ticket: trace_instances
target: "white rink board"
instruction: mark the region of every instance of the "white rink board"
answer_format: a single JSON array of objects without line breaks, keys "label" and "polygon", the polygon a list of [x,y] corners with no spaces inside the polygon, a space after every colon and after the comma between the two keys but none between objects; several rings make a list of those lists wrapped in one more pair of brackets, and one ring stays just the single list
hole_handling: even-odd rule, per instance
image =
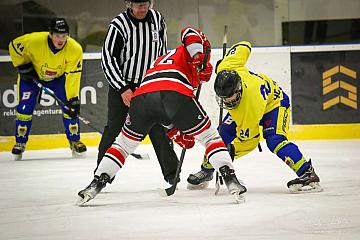
[{"label": "white rink board", "polygon": [[[151,145],[142,145],[137,149],[138,153],[149,153],[151,159],[143,161],[129,157],[112,184],[84,207],[74,206],[78,191],[90,183],[96,160],[97,148],[89,148],[88,157],[83,159],[71,159],[70,149],[34,151],[25,152],[23,161],[13,162],[10,153],[0,153],[1,184],[0,207],[0,239],[43,240],[73,240],[114,239],[118,240],[167,239],[181,240],[222,239],[301,240],[305,239],[318,240],[358,240],[360,235],[360,139],[348,141],[297,141],[298,145],[307,157],[311,157],[324,189],[322,193],[300,194],[290,194],[286,187],[287,181],[294,178],[295,174],[273,154],[268,151],[264,142],[262,154],[256,151],[234,162],[238,177],[244,181],[248,189],[245,204],[236,205],[232,196],[222,187],[218,196],[214,196],[214,180],[210,184],[210,188],[203,191],[190,191],[186,189],[186,177],[199,169],[204,149],[198,145],[187,151],[182,170],[178,191],[172,197],[164,198],[157,193],[157,187],[168,187],[163,180],[160,168]],[[176,146],[176,151],[180,156],[180,149]]]},{"label": "white rink board", "polygon": [[[334,51],[353,51],[360,50],[360,44],[334,44],[332,45],[319,45],[297,46],[287,46],[265,47],[253,47],[252,52],[246,65],[250,70],[259,73],[263,73],[267,75],[279,84],[290,98],[290,102],[292,100],[291,87],[291,60],[290,56],[292,52],[296,53],[301,52],[311,52]],[[216,102],[213,87],[215,77],[214,73],[209,83],[203,84],[202,88],[202,92],[200,96],[200,100],[203,106],[212,120],[214,122],[218,123],[219,108]],[[222,58],[222,49],[212,49],[211,58],[211,62],[215,68],[217,61]],[[84,53],[84,60],[97,59],[101,58],[101,53]],[[6,62],[10,61],[10,56],[0,56],[0,62]],[[289,122],[292,123],[292,117]]]}]

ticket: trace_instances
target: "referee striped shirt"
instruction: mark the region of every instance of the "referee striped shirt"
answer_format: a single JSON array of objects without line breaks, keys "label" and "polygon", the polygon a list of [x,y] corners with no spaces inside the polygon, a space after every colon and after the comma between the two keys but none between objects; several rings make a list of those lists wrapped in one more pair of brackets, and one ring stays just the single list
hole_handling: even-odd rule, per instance
[{"label": "referee striped shirt", "polygon": [[157,10],[150,9],[145,19],[139,20],[131,16],[129,8],[127,11],[120,14],[113,19],[109,26],[108,30],[102,50],[102,58],[101,65],[105,75],[111,87],[121,92],[123,92],[131,87],[139,85],[147,69],[149,69],[152,62],[158,57],[166,53],[167,42],[166,29],[166,25],[163,17]]}]

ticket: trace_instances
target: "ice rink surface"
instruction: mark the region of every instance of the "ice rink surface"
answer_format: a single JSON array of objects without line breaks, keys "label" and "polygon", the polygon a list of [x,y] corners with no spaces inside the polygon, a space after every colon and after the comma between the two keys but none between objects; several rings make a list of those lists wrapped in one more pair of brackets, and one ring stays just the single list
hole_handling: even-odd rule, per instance
[{"label": "ice rink surface", "polygon": [[[10,153],[0,153],[1,184],[0,205],[0,240],[21,239],[64,239],[69,240],[84,239],[250,239],[360,239],[360,140],[345,140],[341,141],[296,141],[305,156],[313,158],[313,164],[320,178],[324,191],[319,193],[299,194],[289,194],[286,185],[287,181],[297,177],[284,163],[267,150],[265,143],[262,143],[263,153],[256,151],[234,162],[238,177],[244,181],[248,189],[245,204],[236,204],[223,185],[218,196],[214,196],[214,180],[206,190],[192,191],[186,189],[186,179],[188,174],[199,170],[203,149],[199,144],[186,152],[178,191],[171,197],[161,197],[156,189],[170,186],[163,181],[161,171],[151,145],[142,145],[137,149],[137,153],[149,153],[151,160],[138,160],[130,156],[113,183],[84,207],[75,206],[78,191],[90,183],[97,153],[96,148],[90,148],[85,159],[72,159],[69,149],[24,152],[23,161],[13,161]],[[176,147],[176,151],[180,156],[180,149]]]}]

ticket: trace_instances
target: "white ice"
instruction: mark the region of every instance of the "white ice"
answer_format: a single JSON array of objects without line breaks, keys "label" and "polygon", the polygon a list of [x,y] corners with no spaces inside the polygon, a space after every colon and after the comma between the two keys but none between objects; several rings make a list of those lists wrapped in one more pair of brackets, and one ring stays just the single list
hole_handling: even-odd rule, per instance
[{"label": "white ice", "polygon": [[[263,150],[262,154],[256,151],[234,162],[237,174],[245,183],[248,189],[245,204],[236,204],[223,185],[218,196],[214,196],[214,181],[207,190],[191,191],[186,189],[186,179],[188,174],[199,170],[203,148],[197,145],[186,153],[178,191],[171,197],[161,197],[156,188],[164,188],[169,186],[163,181],[160,169],[151,145],[141,145],[136,152],[150,154],[151,160],[139,160],[129,157],[113,183],[84,207],[75,206],[78,191],[85,187],[92,179],[92,173],[96,160],[97,148],[90,148],[85,159],[72,159],[70,150],[64,149],[25,152],[22,161],[13,161],[9,153],[0,153],[0,179],[1,183],[0,200],[0,240],[19,239],[64,239],[68,240],[87,239],[238,239],[360,239],[360,140],[344,140],[342,141],[296,141],[305,156],[313,158],[313,164],[320,178],[324,191],[320,193],[290,194],[286,186],[287,181],[296,177],[294,173],[262,144]],[[180,149],[176,147],[178,154]]]}]

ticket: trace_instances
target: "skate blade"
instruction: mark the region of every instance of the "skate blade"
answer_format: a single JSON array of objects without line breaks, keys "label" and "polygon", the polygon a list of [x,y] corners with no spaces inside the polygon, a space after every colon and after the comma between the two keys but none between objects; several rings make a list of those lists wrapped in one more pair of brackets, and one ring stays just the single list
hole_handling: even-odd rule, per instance
[{"label": "skate blade", "polygon": [[306,186],[301,185],[303,184],[295,184],[290,186],[289,189],[290,193],[296,194],[301,193],[307,193],[318,192],[322,192],[323,190],[323,189],[318,182],[313,182]]},{"label": "skate blade", "polygon": [[13,155],[13,159],[16,161],[18,161],[22,160],[22,154],[11,154]]},{"label": "skate blade", "polygon": [[245,203],[245,197],[244,193],[241,193],[241,195],[239,191],[236,191],[231,193],[235,198],[236,203],[239,204]]},{"label": "skate blade", "polygon": [[196,185],[189,183],[188,182],[187,189],[190,190],[201,190],[207,188],[209,185],[209,181],[204,181],[206,182],[201,183],[197,185]]},{"label": "skate blade", "polygon": [[81,153],[73,151],[72,152],[72,157],[75,158],[86,158],[86,152],[81,152]]},{"label": "skate blade", "polygon": [[89,195],[84,195],[84,198],[83,198],[80,196],[79,195],[76,203],[74,203],[78,206],[80,206],[84,205],[84,204],[92,199]]}]

